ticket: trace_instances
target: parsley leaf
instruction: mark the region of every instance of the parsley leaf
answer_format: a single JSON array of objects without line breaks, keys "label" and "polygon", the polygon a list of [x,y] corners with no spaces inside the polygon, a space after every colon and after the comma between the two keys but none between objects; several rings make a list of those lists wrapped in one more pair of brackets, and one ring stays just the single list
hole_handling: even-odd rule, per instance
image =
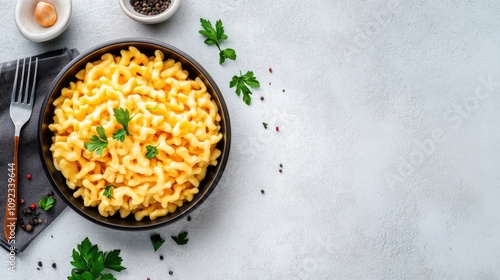
[{"label": "parsley leaf", "polygon": [[114,132],[112,138],[116,140],[121,141],[123,143],[125,141],[125,137],[127,134],[127,133],[125,129],[118,129],[118,130]]},{"label": "parsley leaf", "polygon": [[224,28],[221,20],[216,21],[215,30],[210,21],[202,18],[200,18],[201,25],[203,29],[198,32],[206,37],[204,43],[208,45],[215,45],[219,50],[219,64],[223,64],[226,59],[236,60],[236,53],[234,49],[229,48],[225,49],[221,49],[220,45],[222,41],[226,40],[228,37],[224,32]]},{"label": "parsley leaf", "polygon": [[157,146],[147,145],[146,148],[147,152],[146,154],[146,158],[150,159],[155,158],[158,153]]},{"label": "parsley leaf", "polygon": [[262,123],[265,129],[267,129],[268,125],[268,124],[264,122]]},{"label": "parsley leaf", "polygon": [[220,51],[219,56],[219,62],[220,64],[224,63],[226,58],[228,59],[235,60],[236,58],[236,53],[234,49],[228,48]]},{"label": "parsley leaf", "polygon": [[96,131],[98,135],[93,135],[89,138],[91,142],[85,142],[83,146],[91,152],[96,151],[96,154],[101,155],[105,147],[106,148],[108,144],[108,143],[104,128],[101,126],[96,126]]},{"label": "parsley leaf", "polygon": [[111,251],[104,253],[104,267],[110,270],[116,271],[119,272],[125,269],[127,269],[120,264],[123,260],[119,255],[121,251],[120,249],[116,249]]},{"label": "parsley leaf", "polygon": [[184,245],[188,243],[189,239],[187,237],[188,233],[186,232],[182,232],[177,235],[179,236],[171,236],[172,239],[179,245]]},{"label": "parsley leaf", "polygon": [[55,200],[52,196],[43,196],[37,205],[45,211],[47,211],[51,209],[54,206]]},{"label": "parsley leaf", "polygon": [[130,135],[128,129],[128,125],[130,121],[132,118],[129,113],[128,109],[124,109],[120,107],[121,108],[115,109],[113,109],[114,113],[114,115],[118,123],[122,125],[126,133],[126,135]]},{"label": "parsley leaf", "polygon": [[112,198],[112,194],[111,192],[113,185],[114,184],[111,184],[106,186],[104,191],[103,194],[105,196],[109,198]]},{"label": "parsley leaf", "polygon": [[106,280],[115,279],[111,273],[101,273],[106,269],[119,272],[127,268],[121,266],[122,259],[119,255],[121,250],[115,250],[108,252],[100,251],[97,245],[92,245],[87,236],[82,242],[83,243],[77,245],[77,250],[73,248],[72,254],[73,260],[69,263],[74,267],[71,271],[71,276],[67,276],[68,280],[91,279],[95,279]]},{"label": "parsley leaf", "polygon": [[158,233],[155,233],[150,236],[151,241],[155,252],[162,246],[165,241]]},{"label": "parsley leaf", "polygon": [[243,92],[243,101],[248,105],[250,105],[251,101],[251,97],[252,91],[248,88],[256,88],[260,87],[260,83],[259,82],[254,75],[253,71],[248,71],[243,75],[240,70],[240,76],[233,76],[232,80],[230,82],[230,88],[236,87],[236,93],[239,97]]}]

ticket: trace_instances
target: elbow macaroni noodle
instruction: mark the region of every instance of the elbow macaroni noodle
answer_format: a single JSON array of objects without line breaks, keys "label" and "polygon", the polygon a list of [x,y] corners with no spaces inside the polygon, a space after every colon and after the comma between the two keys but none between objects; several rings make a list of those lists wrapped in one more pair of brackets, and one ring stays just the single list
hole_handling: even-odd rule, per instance
[{"label": "elbow macaroni noodle", "polygon": [[[61,91],[61,95],[54,101],[54,122],[48,126],[54,134],[51,150],[56,168],[61,171],[69,188],[74,189],[74,197],[82,197],[85,207],[96,207],[101,215],[106,217],[118,214],[123,218],[133,214],[137,222],[148,216],[152,220],[174,211],[186,201],[191,201],[198,190],[200,182],[205,177],[208,165],[216,165],[221,152],[215,146],[222,138],[219,123],[221,119],[218,109],[205,85],[199,77],[193,80],[189,79],[187,71],[182,69],[182,64],[171,59],[164,60],[163,52],[156,50],[153,57],[146,56],[133,46],[126,50],[121,50],[120,57],[107,53],[99,60],[88,64],[76,76],[77,80]],[[113,108],[126,108],[133,116],[128,127],[130,134],[123,143],[112,138],[113,132],[122,128],[113,115]],[[102,126],[108,138],[108,145],[100,155],[85,149],[84,144],[96,131],[96,126]],[[147,159],[146,154],[146,145],[157,146],[158,153],[155,158]],[[104,195],[105,188],[112,184],[111,198]]]}]

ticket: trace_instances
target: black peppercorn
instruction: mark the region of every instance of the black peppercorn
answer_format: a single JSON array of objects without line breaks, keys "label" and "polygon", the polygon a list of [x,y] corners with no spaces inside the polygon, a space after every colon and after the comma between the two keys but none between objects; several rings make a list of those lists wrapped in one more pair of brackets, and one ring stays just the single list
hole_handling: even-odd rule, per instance
[{"label": "black peppercorn", "polygon": [[143,15],[155,15],[159,14],[163,12],[170,6],[171,2],[171,0],[160,1],[156,0],[130,0],[130,3],[133,7],[135,11]]}]

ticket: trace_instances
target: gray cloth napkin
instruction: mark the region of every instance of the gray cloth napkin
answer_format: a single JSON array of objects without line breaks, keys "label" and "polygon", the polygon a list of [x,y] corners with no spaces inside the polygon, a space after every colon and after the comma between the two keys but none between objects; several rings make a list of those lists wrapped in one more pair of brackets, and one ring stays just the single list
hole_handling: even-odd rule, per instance
[{"label": "gray cloth napkin", "polygon": [[[10,251],[11,246],[14,245],[16,252],[22,252],[62,211],[66,206],[62,200],[55,193],[44,171],[39,151],[38,132],[38,120],[43,100],[46,95],[53,80],[62,68],[78,55],[78,50],[65,48],[37,55],[39,60],[37,76],[35,103],[30,120],[24,125],[21,132],[18,162],[19,167],[18,174],[19,195],[17,199],[25,199],[25,204],[19,204],[18,221],[15,238],[15,244],[10,244],[5,240],[3,231],[8,179],[8,164],[13,161],[14,134],[14,126],[10,118],[9,109],[16,65],[16,61],[0,63],[0,222],[1,226],[0,237],[0,245]],[[53,208],[46,212],[37,206],[35,212],[39,213],[39,218],[43,223],[34,226],[32,232],[28,232],[21,229],[19,219],[23,219],[25,226],[33,215],[25,215],[21,212],[33,203],[37,204],[40,199],[52,191],[56,195],[56,202]],[[26,177],[31,173],[31,181]]]}]

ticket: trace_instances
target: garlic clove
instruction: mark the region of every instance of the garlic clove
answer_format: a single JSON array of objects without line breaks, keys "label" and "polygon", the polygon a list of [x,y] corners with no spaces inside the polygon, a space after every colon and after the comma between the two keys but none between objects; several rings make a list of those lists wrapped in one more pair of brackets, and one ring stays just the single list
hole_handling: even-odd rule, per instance
[{"label": "garlic clove", "polygon": [[44,27],[48,27],[53,26],[57,19],[57,15],[53,5],[50,4],[46,2],[40,1],[36,6],[34,13],[35,20],[42,26]]}]

